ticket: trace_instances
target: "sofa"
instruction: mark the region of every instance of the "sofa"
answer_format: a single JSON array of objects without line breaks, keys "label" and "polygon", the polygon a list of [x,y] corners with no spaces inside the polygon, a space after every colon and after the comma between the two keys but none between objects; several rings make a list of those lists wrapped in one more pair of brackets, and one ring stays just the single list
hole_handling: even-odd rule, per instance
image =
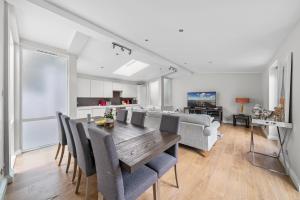
[{"label": "sofa", "polygon": [[214,119],[208,115],[200,114],[202,115],[196,114],[188,114],[172,112],[154,111],[147,111],[145,121],[145,126],[157,129],[159,129],[162,114],[180,116],[179,131],[179,135],[181,135],[181,139],[180,143],[185,145],[199,149],[205,152],[210,151],[213,146],[216,142],[218,138],[218,128],[220,127],[220,123],[212,120]]}]

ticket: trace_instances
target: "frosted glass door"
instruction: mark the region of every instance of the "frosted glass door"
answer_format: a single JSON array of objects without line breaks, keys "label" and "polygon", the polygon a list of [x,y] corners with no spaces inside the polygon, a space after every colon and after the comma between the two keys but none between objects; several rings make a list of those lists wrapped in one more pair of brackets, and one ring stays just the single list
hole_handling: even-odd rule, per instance
[{"label": "frosted glass door", "polygon": [[65,114],[67,110],[67,61],[66,57],[61,57],[27,49],[23,49],[22,52],[22,138],[23,150],[29,150],[53,144],[58,143],[58,130],[55,115],[57,110]]}]

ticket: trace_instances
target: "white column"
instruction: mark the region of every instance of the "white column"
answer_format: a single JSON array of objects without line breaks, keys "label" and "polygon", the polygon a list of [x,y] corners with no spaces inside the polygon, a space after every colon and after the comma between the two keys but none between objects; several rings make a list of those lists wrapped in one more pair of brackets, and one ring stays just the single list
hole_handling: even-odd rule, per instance
[{"label": "white column", "polygon": [[68,83],[69,89],[69,116],[72,118],[76,118],[77,114],[77,56],[73,55],[70,55],[69,58],[69,75],[68,73],[69,79],[68,77],[69,85]]}]

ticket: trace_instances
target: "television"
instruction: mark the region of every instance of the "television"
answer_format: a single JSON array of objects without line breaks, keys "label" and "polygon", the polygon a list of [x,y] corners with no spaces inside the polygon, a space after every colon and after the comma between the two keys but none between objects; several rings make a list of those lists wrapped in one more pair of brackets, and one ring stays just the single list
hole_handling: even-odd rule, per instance
[{"label": "television", "polygon": [[193,107],[191,108],[198,107],[216,107],[216,92],[188,92],[187,95],[188,107]]}]

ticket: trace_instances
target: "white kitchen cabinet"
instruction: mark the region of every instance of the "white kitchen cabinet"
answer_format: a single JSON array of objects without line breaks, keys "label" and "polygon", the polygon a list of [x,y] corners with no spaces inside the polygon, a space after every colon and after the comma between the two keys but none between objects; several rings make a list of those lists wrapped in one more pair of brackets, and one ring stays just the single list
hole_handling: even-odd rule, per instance
[{"label": "white kitchen cabinet", "polygon": [[124,84],[115,82],[113,82],[112,86],[113,84],[113,90],[116,91],[122,91],[124,87]]},{"label": "white kitchen cabinet", "polygon": [[129,95],[128,84],[124,84],[123,82],[122,86],[122,90],[121,97],[129,97]]},{"label": "white kitchen cabinet", "polygon": [[91,80],[91,97],[104,97],[103,86],[103,82],[98,80]]},{"label": "white kitchen cabinet", "polygon": [[90,109],[78,109],[77,112],[77,118],[87,118],[87,115],[90,114],[92,115],[92,110]]},{"label": "white kitchen cabinet", "polygon": [[137,96],[137,87],[136,85],[128,84],[123,84],[123,88],[122,97],[136,98]]},{"label": "white kitchen cabinet", "polygon": [[146,85],[138,85],[137,88],[137,100],[138,104],[142,106],[146,106],[147,104],[147,89]]},{"label": "white kitchen cabinet", "polygon": [[113,83],[109,81],[103,81],[103,97],[108,98],[112,98],[113,96]]},{"label": "white kitchen cabinet", "polygon": [[105,111],[107,109],[103,108],[95,108],[93,109],[92,110],[92,116],[95,117],[101,116],[104,117]]},{"label": "white kitchen cabinet", "polygon": [[128,85],[129,94],[130,96],[128,97],[131,97],[136,98],[137,96],[137,85]]},{"label": "white kitchen cabinet", "polygon": [[80,97],[90,97],[91,95],[91,81],[88,79],[78,78],[77,81],[77,96]]}]

